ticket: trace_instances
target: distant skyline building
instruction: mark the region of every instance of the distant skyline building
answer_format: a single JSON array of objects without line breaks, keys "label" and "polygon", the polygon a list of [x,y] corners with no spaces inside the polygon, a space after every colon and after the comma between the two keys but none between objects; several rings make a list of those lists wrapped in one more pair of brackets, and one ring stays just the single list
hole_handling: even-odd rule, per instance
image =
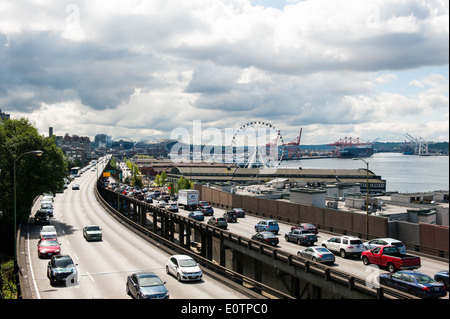
[{"label": "distant skyline building", "polygon": [[4,112],[0,109],[0,123],[5,121],[9,119],[10,119],[10,114],[8,114]]},{"label": "distant skyline building", "polygon": [[94,147],[97,148],[110,148],[112,144],[112,136],[111,136],[104,134],[98,134],[95,136],[94,143]]},{"label": "distant skyline building", "polygon": [[67,132],[64,137],[60,136],[56,136],[56,142],[57,146],[61,149],[68,160],[72,161],[79,160],[84,163],[91,158],[91,142],[89,137],[83,137],[76,135],[70,136]]}]

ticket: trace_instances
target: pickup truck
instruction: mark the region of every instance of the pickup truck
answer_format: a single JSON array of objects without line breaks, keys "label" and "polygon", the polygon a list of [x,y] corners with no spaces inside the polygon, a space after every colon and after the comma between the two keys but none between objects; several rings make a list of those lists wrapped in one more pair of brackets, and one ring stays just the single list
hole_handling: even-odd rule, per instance
[{"label": "pickup truck", "polygon": [[317,236],[308,230],[304,229],[292,229],[290,232],[285,234],[285,237],[286,241],[296,242],[300,245],[303,244],[307,245],[311,245],[318,241]]},{"label": "pickup truck", "polygon": [[364,264],[367,265],[371,263],[379,266],[386,267],[391,273],[397,270],[413,269],[417,269],[421,267],[421,261],[420,257],[405,254],[401,254],[399,250],[396,246],[380,246],[371,250],[367,250],[362,252],[361,257]]}]

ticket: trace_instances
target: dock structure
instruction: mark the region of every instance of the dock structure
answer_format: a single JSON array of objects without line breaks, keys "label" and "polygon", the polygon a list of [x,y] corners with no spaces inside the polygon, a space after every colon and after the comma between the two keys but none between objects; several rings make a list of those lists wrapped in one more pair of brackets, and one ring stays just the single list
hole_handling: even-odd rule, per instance
[{"label": "dock structure", "polygon": [[[248,183],[260,183],[277,178],[283,178],[288,179],[292,183],[296,183],[300,185],[321,186],[337,182],[359,184],[362,191],[367,189],[367,172],[356,169],[311,169],[289,168],[266,169],[233,167],[183,166],[174,166],[167,175],[169,181],[177,181],[181,176],[195,182],[205,183],[212,182],[230,182],[243,184]],[[369,193],[384,193],[386,190],[386,181],[374,173],[369,170]]]}]

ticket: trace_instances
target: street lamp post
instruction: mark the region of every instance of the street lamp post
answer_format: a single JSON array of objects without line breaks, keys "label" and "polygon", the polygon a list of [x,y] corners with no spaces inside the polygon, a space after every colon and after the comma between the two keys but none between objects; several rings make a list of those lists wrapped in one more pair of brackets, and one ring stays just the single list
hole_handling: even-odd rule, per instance
[{"label": "street lamp post", "polygon": [[16,162],[23,156],[27,154],[33,154],[39,157],[43,154],[43,151],[37,150],[32,151],[26,152],[18,156],[14,156],[13,167],[13,192],[14,200],[13,198],[14,204],[14,233],[13,231],[14,237],[14,262],[16,266],[17,264],[17,252],[16,248],[17,242],[16,234],[17,226],[17,222],[16,197]]},{"label": "street lamp post", "polygon": [[353,158],[353,160],[359,160],[363,161],[366,165],[366,236],[368,240],[369,238],[369,163],[365,160],[361,158]]}]

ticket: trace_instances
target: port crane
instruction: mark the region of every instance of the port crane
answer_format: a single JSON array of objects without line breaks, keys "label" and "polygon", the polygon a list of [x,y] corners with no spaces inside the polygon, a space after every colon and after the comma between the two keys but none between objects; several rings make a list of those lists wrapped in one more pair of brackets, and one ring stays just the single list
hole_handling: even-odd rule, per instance
[{"label": "port crane", "polygon": [[417,138],[416,138],[412,136],[408,133],[405,134],[405,135],[409,140],[410,141],[409,143],[412,149],[413,149],[413,153],[419,155],[428,155],[428,142],[426,141],[422,138],[421,137]]},{"label": "port crane", "polygon": [[300,128],[300,131],[298,136],[291,142],[284,144],[284,147],[288,153],[285,155],[287,159],[300,159],[301,155],[300,150],[300,144],[302,132],[302,128]]},{"label": "port crane", "polygon": [[374,142],[366,142],[362,140],[361,141],[359,137],[355,138],[349,137],[344,137],[337,141],[336,142],[327,144],[327,146],[333,146],[333,155],[338,156],[339,156],[344,149],[355,147],[365,147],[370,146],[374,144]]}]

